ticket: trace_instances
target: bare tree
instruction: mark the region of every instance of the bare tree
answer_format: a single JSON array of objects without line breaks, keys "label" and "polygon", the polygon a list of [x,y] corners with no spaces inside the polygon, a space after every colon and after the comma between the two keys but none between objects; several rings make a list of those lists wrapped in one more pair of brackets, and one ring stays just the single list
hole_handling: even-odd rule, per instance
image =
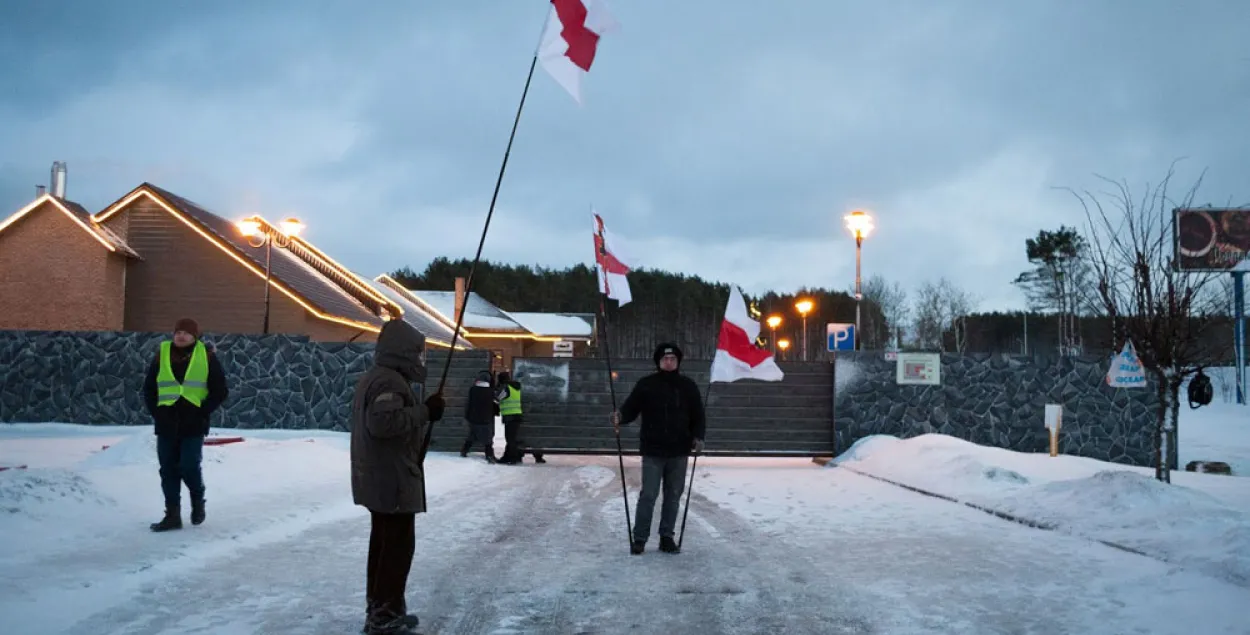
[{"label": "bare tree", "polygon": [[1128,340],[1134,344],[1144,369],[1154,378],[1159,399],[1156,421],[1156,478],[1169,483],[1180,402],[1180,387],[1209,355],[1202,336],[1220,310],[1221,298],[1217,284],[1207,288],[1215,274],[1180,271],[1176,259],[1171,218],[1174,208],[1190,206],[1202,181],[1200,177],[1178,205],[1169,194],[1175,163],[1159,185],[1146,188],[1146,193],[1136,202],[1127,184],[1100,177],[1113,191],[1095,195],[1087,191],[1068,190],[1080,201],[1088,221],[1089,256],[1096,288],[1098,310],[1110,318],[1116,351]]},{"label": "bare tree", "polygon": [[942,352],[947,351],[945,335],[950,331],[954,336],[954,349],[958,352],[966,351],[966,324],[968,315],[975,309],[976,300],[970,293],[957,287],[947,279],[943,277],[935,283],[927,280],[918,288],[915,306],[915,320],[914,325],[917,345],[923,348],[935,348]]},{"label": "bare tree", "polygon": [[881,343],[891,342],[898,347],[902,329],[908,318],[909,309],[906,290],[897,282],[890,283],[882,276],[878,274],[870,277],[862,283],[862,290],[865,300],[873,302],[879,307],[886,324],[873,324],[865,325],[865,339],[873,344],[872,348],[877,348]]}]

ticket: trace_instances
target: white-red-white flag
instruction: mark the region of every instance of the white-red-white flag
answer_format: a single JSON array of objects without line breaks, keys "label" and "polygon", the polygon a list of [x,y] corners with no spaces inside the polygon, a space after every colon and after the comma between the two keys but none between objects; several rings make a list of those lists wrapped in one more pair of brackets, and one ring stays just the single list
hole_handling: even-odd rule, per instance
[{"label": "white-red-white flag", "polygon": [[623,252],[620,240],[607,231],[600,215],[592,209],[594,228],[594,239],[599,290],[610,298],[617,300],[620,307],[632,300],[627,276],[631,269],[631,260]]},{"label": "white-red-white flag", "polygon": [[761,325],[750,317],[744,299],[736,287],[732,287],[719,337],[711,371],[711,382],[732,382],[742,379],[753,379],[765,381],[781,381],[785,375],[777,365],[771,352],[756,345]]},{"label": "white-red-white flag", "polygon": [[582,101],[581,85],[584,76],[589,72],[594,60],[601,36],[618,28],[618,24],[608,10],[603,0],[551,0],[552,8],[542,36],[537,54],[545,69],[580,105]]}]

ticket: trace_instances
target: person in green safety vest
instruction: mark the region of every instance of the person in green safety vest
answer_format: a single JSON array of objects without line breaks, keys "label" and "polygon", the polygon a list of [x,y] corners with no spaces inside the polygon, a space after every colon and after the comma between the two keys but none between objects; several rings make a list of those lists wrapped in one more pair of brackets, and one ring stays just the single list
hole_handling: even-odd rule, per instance
[{"label": "person in green safety vest", "polygon": [[201,466],[204,440],[210,429],[210,416],[228,397],[228,388],[224,371],[213,350],[201,340],[198,324],[193,320],[185,318],[177,321],[172,339],[163,342],[149,368],[144,383],[145,404],[154,422],[161,482],[165,503],[165,514],[161,521],[151,524],[151,531],[166,531],[182,528],[180,497],[182,485],[186,485],[191,496],[191,523],[198,525],[205,521],[205,488]]},{"label": "person in green safety vest", "polygon": [[[498,373],[497,378],[498,391],[496,395],[496,400],[499,405],[499,411],[504,425],[506,444],[504,453],[498,461],[502,464],[521,464],[524,453],[524,445],[520,433],[523,422],[522,387],[520,383],[512,378],[507,371]],[[533,452],[536,463],[546,463],[541,452]]]}]

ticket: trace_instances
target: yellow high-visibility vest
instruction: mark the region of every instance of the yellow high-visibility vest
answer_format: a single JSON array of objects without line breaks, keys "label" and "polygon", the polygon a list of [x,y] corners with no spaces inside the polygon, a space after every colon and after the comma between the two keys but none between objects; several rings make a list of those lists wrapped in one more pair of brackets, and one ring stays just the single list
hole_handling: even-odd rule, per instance
[{"label": "yellow high-visibility vest", "polygon": [[207,382],[209,373],[206,346],[201,342],[197,341],[184,377],[181,383],[176,379],[171,367],[170,354],[172,342],[166,341],[161,343],[160,358],[160,365],[157,377],[158,406],[171,406],[181,398],[185,399],[196,406],[200,406],[209,393]]},{"label": "yellow high-visibility vest", "polygon": [[509,385],[507,387],[507,395],[501,400],[499,405],[501,416],[518,415],[522,415],[521,390]]}]

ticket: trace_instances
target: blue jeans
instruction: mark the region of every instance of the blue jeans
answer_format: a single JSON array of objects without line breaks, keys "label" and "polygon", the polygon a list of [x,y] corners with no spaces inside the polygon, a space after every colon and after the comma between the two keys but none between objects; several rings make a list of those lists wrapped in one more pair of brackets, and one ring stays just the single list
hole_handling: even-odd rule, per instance
[{"label": "blue jeans", "polygon": [[659,495],[662,486],[663,497],[658,535],[662,537],[673,537],[686,476],[687,456],[669,457],[643,456],[642,465],[642,489],[637,503],[633,537],[635,542],[646,542],[650,534],[655,502]]},{"label": "blue jeans", "polygon": [[204,437],[196,435],[191,437],[157,436],[157,448],[160,467],[161,486],[164,494],[166,508],[176,508],[180,506],[181,485],[185,483],[194,502],[204,500],[205,487],[201,471]]}]

